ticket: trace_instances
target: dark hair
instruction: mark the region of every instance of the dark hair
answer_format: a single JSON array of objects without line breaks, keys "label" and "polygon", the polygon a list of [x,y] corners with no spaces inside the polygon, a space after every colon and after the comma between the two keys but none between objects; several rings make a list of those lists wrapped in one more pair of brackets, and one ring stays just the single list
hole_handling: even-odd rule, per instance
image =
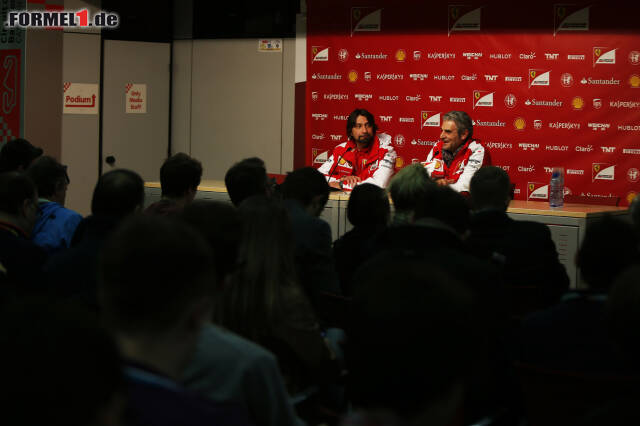
[{"label": "dark hair", "polygon": [[260,195],[247,198],[238,208],[243,224],[242,238],[239,253],[240,268],[235,275],[233,284],[225,289],[224,296],[219,299],[213,313],[215,322],[254,341],[260,341],[271,332],[272,325],[282,320],[284,310],[289,308],[283,300],[288,292],[299,290],[294,265],[294,243],[289,216],[286,210],[277,200]]},{"label": "dark hair", "polygon": [[[618,274],[627,267],[638,262],[638,239],[631,224],[607,214],[599,221],[591,223],[587,226],[586,232],[577,254],[576,265],[580,270],[582,277],[591,289],[599,289],[608,290]],[[615,243],[615,250],[611,245]]]},{"label": "dark hair", "polygon": [[506,209],[512,197],[511,190],[511,183],[508,174],[502,168],[494,166],[485,166],[478,170],[473,176],[470,182],[470,191],[471,201],[475,209],[491,208]]},{"label": "dark hair", "polygon": [[197,200],[185,207],[182,213],[182,219],[203,235],[213,249],[214,261],[218,277],[218,282],[222,282],[225,277],[236,269],[238,262],[238,252],[242,231],[242,222],[236,208],[232,205],[225,202],[209,200]]},{"label": "dark hair", "polygon": [[0,151],[0,172],[26,170],[33,160],[42,155],[43,151],[41,148],[33,146],[31,143],[26,140],[21,138],[17,138],[7,142]]},{"label": "dark hair", "polygon": [[34,160],[25,173],[35,182],[39,197],[47,198],[55,194],[60,185],[69,183],[69,179],[67,173],[67,168],[58,162],[55,158],[48,156],[42,156]]},{"label": "dark hair", "polygon": [[178,153],[165,160],[160,170],[160,176],[162,195],[175,198],[184,196],[187,191],[192,190],[196,190],[201,181],[202,173],[202,166],[200,162],[184,153]]},{"label": "dark hair", "polygon": [[347,137],[352,140],[352,130],[356,123],[358,116],[364,116],[367,120],[371,126],[373,130],[374,136],[378,129],[374,116],[370,112],[365,109],[356,109],[348,116],[346,126]]},{"label": "dark hair", "polygon": [[16,172],[6,172],[0,174],[0,211],[13,215],[19,214],[25,200],[33,200],[37,195],[37,191],[35,185],[29,177],[22,173]]},{"label": "dark hair", "polygon": [[368,183],[364,183],[356,186],[351,193],[349,199],[347,207],[347,217],[350,223],[355,227],[367,227],[386,226],[389,220],[390,212],[390,204],[386,191],[376,185]]},{"label": "dark hair", "polygon": [[0,374],[3,384],[0,392],[3,408],[0,417],[2,424],[21,426],[27,426],[44,424],[78,426],[93,425],[113,402],[118,394],[122,394],[124,399],[125,385],[120,356],[115,342],[109,333],[101,327],[97,317],[71,303],[57,302],[48,298],[31,298],[6,307],[0,316]]},{"label": "dark hair", "polygon": [[[350,316],[352,327],[349,334],[349,350],[347,354],[350,367],[350,386],[354,405],[372,409],[388,409],[405,418],[411,418],[443,396],[457,382],[471,375],[473,354],[483,354],[486,349],[483,345],[477,323],[479,316],[478,307],[471,292],[433,261],[410,252],[385,252],[371,259],[360,268],[354,278],[355,288]],[[382,364],[394,368],[381,368]]]},{"label": "dark hair", "polygon": [[159,216],[135,215],[126,220],[105,243],[99,268],[100,290],[100,299],[105,318],[110,326],[117,331],[150,333],[163,332],[175,325],[195,302],[210,297],[213,290],[211,283],[215,281],[215,271],[212,260],[213,254],[205,240],[189,226],[174,219]]},{"label": "dark hair", "polygon": [[436,219],[449,226],[462,235],[468,230],[470,218],[470,207],[467,199],[459,193],[448,186],[437,186],[429,197],[419,201],[416,207],[415,216],[416,220],[427,217]]},{"label": "dark hair", "polygon": [[430,178],[425,168],[422,164],[415,163],[403,168],[391,179],[388,190],[393,201],[396,211],[415,211],[417,204],[423,199],[430,197],[430,194],[436,189],[436,185]]},{"label": "dark hair", "polygon": [[103,174],[98,180],[93,193],[91,208],[93,214],[109,216],[116,218],[122,218],[135,211],[137,207],[142,205],[144,201],[144,181],[137,173],[130,170],[122,169],[116,169]]},{"label": "dark hair", "polygon": [[462,134],[466,129],[469,132],[467,137],[465,140],[471,139],[473,135],[473,121],[467,113],[463,111],[451,111],[443,115],[442,121],[453,121],[456,125],[459,137],[463,135]]},{"label": "dark hair", "polygon": [[304,206],[308,206],[314,197],[321,195],[325,197],[325,203],[329,195],[329,186],[324,175],[316,169],[312,167],[304,167],[288,173],[281,187],[282,194],[284,199],[293,199],[298,201]]},{"label": "dark hair", "polygon": [[265,166],[264,161],[256,157],[251,157],[243,160],[235,164],[229,169],[225,175],[225,184],[230,198],[233,204],[237,206],[245,199],[253,195],[267,194],[268,184],[268,179]]}]

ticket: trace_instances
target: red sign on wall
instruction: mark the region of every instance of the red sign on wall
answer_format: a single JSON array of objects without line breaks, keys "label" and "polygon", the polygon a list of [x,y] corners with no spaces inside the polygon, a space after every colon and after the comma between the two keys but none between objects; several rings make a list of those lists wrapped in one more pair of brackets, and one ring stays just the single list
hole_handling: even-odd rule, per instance
[{"label": "red sign on wall", "polygon": [[374,6],[363,7],[340,0],[311,0],[308,8],[307,89],[307,163],[317,167],[325,161],[334,146],[346,140],[345,127],[346,117],[354,108],[366,108],[375,115],[379,131],[390,134],[398,154],[397,169],[412,163],[425,161],[430,148],[438,141],[442,115],[451,110],[464,110],[474,119],[474,135],[489,151],[493,164],[506,169],[516,186],[516,199],[546,200],[548,183],[553,166],[563,166],[566,172],[565,183],[569,193],[591,197],[620,197],[624,206],[638,191],[638,170],[640,166],[640,41],[633,19],[640,11],[640,5],[623,11],[606,3],[563,5],[546,2],[528,4],[494,3],[488,6],[433,5],[428,2],[407,2],[377,1]]}]

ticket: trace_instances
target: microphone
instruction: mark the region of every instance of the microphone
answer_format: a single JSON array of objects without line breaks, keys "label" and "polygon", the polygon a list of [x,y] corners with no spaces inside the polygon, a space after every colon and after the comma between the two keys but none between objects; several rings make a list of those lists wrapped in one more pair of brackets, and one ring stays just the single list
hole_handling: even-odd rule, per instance
[{"label": "microphone", "polygon": [[338,158],[338,159],[331,170],[330,169],[329,178],[331,178],[333,174],[333,173],[337,167],[340,161],[346,153],[352,150],[352,147],[348,147]]}]

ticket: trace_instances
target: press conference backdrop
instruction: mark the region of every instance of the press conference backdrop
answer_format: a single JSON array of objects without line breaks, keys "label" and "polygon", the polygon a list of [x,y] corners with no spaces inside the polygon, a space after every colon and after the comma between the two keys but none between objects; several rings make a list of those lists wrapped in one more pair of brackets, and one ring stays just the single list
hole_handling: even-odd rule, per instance
[{"label": "press conference backdrop", "polygon": [[335,145],[346,140],[345,123],[347,115],[356,107],[366,108],[376,116],[380,131],[390,134],[398,154],[396,169],[425,160],[428,152],[438,140],[443,114],[451,110],[465,110],[474,119],[474,136],[487,146],[493,164],[504,168],[516,184],[515,199],[547,200],[551,167],[565,166],[565,193],[594,198],[621,197],[621,205],[627,205],[637,193],[640,174],[640,32],[635,22],[640,14],[640,4],[608,2],[576,2],[570,5],[544,1],[520,3],[504,2],[466,2],[466,6],[425,2],[376,1],[371,6],[361,7],[362,2],[338,0],[309,0],[307,45],[306,142],[306,162],[317,167],[324,162]]}]

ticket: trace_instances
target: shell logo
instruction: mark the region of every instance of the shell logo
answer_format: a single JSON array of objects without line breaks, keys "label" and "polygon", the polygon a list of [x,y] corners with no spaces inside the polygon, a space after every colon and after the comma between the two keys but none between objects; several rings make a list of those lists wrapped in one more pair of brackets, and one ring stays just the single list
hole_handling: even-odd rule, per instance
[{"label": "shell logo", "polygon": [[626,199],[629,204],[631,204],[637,196],[638,194],[632,191],[627,194]]},{"label": "shell logo", "polygon": [[401,157],[399,156],[396,158],[395,167],[398,169],[402,168],[404,165],[404,159]]},{"label": "shell logo", "polygon": [[513,124],[516,130],[523,130],[526,126],[526,121],[521,117],[519,117],[515,119]]},{"label": "shell logo", "polygon": [[582,110],[584,106],[584,101],[581,97],[577,96],[575,97],[574,97],[572,101],[572,105],[575,110]]},{"label": "shell logo", "polygon": [[356,82],[358,78],[358,74],[357,71],[353,70],[351,70],[348,74],[348,78],[351,83]]},{"label": "shell logo", "polygon": [[639,88],[640,86],[640,76],[636,75],[632,75],[629,79],[629,83],[632,88]]},{"label": "shell logo", "polygon": [[403,49],[399,49],[396,53],[395,57],[398,62],[404,62],[406,57],[406,53]]}]

